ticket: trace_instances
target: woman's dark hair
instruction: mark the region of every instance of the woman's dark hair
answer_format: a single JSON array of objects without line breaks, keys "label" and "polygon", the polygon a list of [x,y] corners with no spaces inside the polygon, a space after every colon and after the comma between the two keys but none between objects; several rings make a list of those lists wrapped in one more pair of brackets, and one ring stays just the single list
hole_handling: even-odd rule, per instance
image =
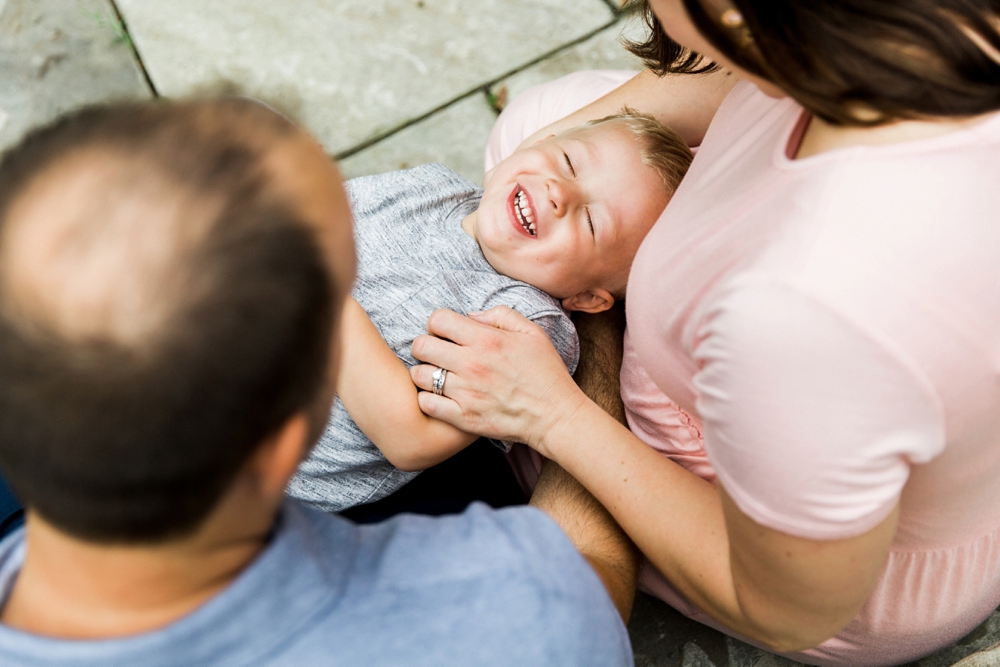
[{"label": "woman's dark hair", "polygon": [[[165,319],[134,339],[108,332],[69,335],[59,324],[17,305],[18,274],[0,266],[0,460],[5,478],[23,503],[60,529],[87,540],[131,543],[162,541],[194,530],[213,508],[251,454],[294,413],[310,408],[324,386],[337,290],[324,255],[308,221],[302,219],[296,202],[285,201],[262,164],[270,148],[299,131],[292,124],[253,101],[237,100],[126,104],[85,109],[31,134],[0,162],[0,252],[19,252],[24,246],[11,243],[12,217],[17,202],[48,175],[73,167],[75,173],[98,173],[109,160],[117,169],[93,193],[105,213],[79,215],[72,224],[83,230],[72,252],[88,252],[87,238],[121,238],[123,229],[157,229],[184,239],[150,292],[153,308],[167,307]],[[138,199],[149,206],[137,213],[130,209]],[[140,280],[141,267],[120,281]],[[123,210],[115,206],[121,197],[132,197]],[[75,201],[62,203],[71,216]]]},{"label": "woman's dark hair", "polygon": [[996,0],[733,0],[732,5],[742,17],[742,23],[726,26],[719,16],[710,16],[701,0],[682,0],[692,20],[704,37],[736,65],[779,86],[815,115],[831,123],[846,125],[875,125],[897,119],[972,116],[1000,109],[1000,63],[990,57],[982,44],[1000,53],[1000,2]]},{"label": "woman's dark hair", "polygon": [[647,29],[646,39],[639,41],[626,40],[624,44],[629,51],[644,61],[645,66],[660,76],[670,73],[689,73],[694,74],[711,72],[719,69],[716,65],[672,40],[664,31],[659,21],[646,0],[636,0],[627,6],[645,25]]}]

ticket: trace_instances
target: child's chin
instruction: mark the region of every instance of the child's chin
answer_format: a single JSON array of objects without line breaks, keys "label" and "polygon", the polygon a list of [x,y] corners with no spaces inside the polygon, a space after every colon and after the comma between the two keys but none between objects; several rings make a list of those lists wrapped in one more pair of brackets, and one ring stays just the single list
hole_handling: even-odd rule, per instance
[{"label": "child's chin", "polygon": [[481,219],[485,218],[486,225],[481,225],[482,235],[486,237],[486,242],[493,244],[505,237],[504,233],[509,223],[505,210],[498,210],[500,207],[491,207],[486,216],[482,216],[482,208],[480,212]]}]

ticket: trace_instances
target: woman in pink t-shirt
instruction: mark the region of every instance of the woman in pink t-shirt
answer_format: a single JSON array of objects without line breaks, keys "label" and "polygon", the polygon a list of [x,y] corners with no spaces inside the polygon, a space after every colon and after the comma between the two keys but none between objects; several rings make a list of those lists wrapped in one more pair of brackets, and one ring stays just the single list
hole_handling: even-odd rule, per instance
[{"label": "woman in pink t-shirt", "polygon": [[[421,393],[423,410],[467,430],[522,442],[561,465],[603,504],[647,557],[644,586],[694,618],[754,643],[818,664],[890,664],[914,659],[959,639],[1000,604],[1000,297],[1000,4],[995,0],[648,0],[654,32],[646,51],[677,72],[698,69],[699,62],[661,34],[727,68],[709,73],[625,76],[583,74],[520,98],[495,133],[488,157],[501,157],[528,134],[617,85],[611,92],[551,126],[554,130],[628,105],[652,113],[700,147],[694,165],[635,258],[628,288],[626,343],[620,381],[631,433],[603,412],[574,385],[541,331],[510,311],[494,311],[469,319],[439,311],[414,346],[415,357],[449,370],[443,396]],[[569,224],[589,203],[571,201],[565,217],[548,212],[541,194],[539,226]],[[432,365],[412,372],[418,387],[432,389]],[[566,528],[583,543],[588,529],[579,522]],[[582,146],[574,167],[592,168]]]}]

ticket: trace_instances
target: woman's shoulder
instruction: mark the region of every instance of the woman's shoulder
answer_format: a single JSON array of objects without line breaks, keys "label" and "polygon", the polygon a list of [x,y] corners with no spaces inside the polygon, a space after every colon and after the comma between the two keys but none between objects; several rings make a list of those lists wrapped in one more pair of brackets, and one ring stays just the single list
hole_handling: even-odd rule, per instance
[{"label": "woman's shoulder", "polygon": [[[801,108],[793,99],[786,97],[780,98],[770,97],[764,93],[754,84],[746,81],[740,81],[731,90],[713,118],[699,151],[709,154],[724,153],[756,142],[758,135],[766,135],[772,132],[776,126],[782,126],[799,115]],[[706,162],[707,157],[701,157],[702,162]]]}]

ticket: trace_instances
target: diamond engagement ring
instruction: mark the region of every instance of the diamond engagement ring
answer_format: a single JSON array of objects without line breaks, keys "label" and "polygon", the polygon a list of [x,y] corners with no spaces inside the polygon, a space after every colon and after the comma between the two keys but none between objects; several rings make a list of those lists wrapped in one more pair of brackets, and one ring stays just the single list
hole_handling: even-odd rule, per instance
[{"label": "diamond engagement ring", "polygon": [[432,375],[433,384],[432,385],[432,392],[437,395],[442,395],[448,371],[443,368],[438,368]]}]

